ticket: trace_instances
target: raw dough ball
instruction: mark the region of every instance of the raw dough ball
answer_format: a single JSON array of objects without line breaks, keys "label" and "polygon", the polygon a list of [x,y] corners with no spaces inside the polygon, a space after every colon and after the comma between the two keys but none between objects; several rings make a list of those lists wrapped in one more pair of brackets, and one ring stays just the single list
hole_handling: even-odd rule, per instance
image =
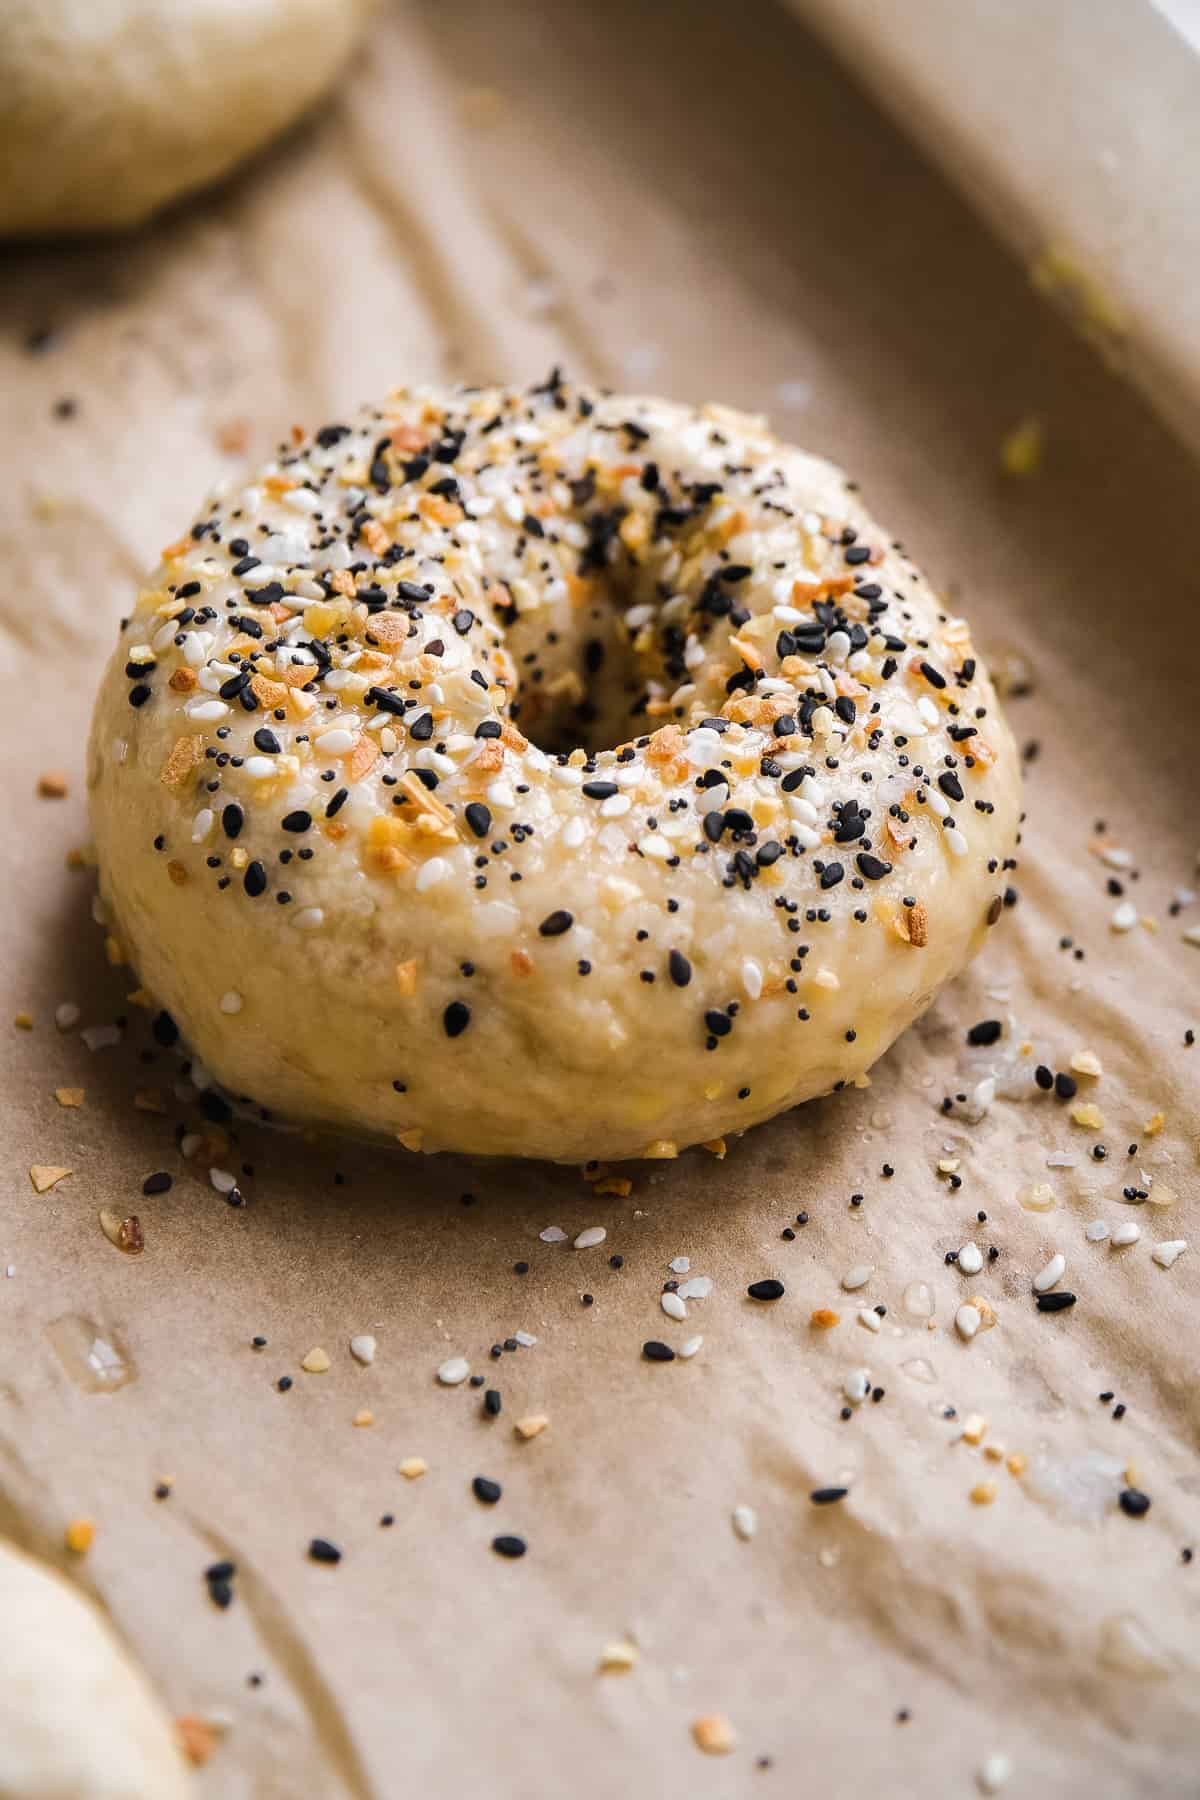
[{"label": "raw dough ball", "polygon": [[389,1135],[413,1150],[537,1156],[567,1162],[673,1153],[738,1131],[861,1076],[980,946],[999,916],[1020,809],[1020,762],[965,621],[953,617],[834,466],[776,441],[760,419],[568,386],[556,378],[530,390],[410,391],[282,451],[245,489],[228,484],[174,544],[130,611],[96,706],[88,774],[102,891],[113,934],[156,1002],[159,1042],[184,1041],[216,1080],[286,1117]]},{"label": "raw dough ball", "polygon": [[141,1671],[135,1666],[96,1606],[59,1574],[6,1542],[0,1542],[0,1664],[5,1672],[0,1688],[0,1800],[185,1800],[191,1788],[169,1724]]},{"label": "raw dough ball", "polygon": [[290,124],[333,81],[352,48],[372,0],[0,0],[0,66],[4,79],[4,103],[0,115],[0,233],[25,236],[134,226],[168,202],[219,177]]}]

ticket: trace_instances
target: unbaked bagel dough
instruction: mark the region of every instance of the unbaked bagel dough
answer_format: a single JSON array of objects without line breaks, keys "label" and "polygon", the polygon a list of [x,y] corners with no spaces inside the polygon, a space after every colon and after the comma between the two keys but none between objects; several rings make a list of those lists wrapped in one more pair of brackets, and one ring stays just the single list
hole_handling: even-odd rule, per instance
[{"label": "unbaked bagel dough", "polygon": [[93,1603],[54,1570],[0,1540],[0,1660],[4,1673],[0,1688],[0,1800],[185,1800],[191,1789],[170,1725],[147,1683]]},{"label": "unbaked bagel dough", "polygon": [[355,42],[373,0],[0,0],[0,69],[3,75],[3,105],[0,109],[0,234],[29,236],[134,226],[176,198],[218,178],[290,124],[334,81]]},{"label": "unbaked bagel dough", "polygon": [[1019,820],[1019,760],[969,636],[832,465],[779,443],[756,418],[565,387],[556,375],[535,390],[412,391],[290,446],[245,486],[225,485],[172,546],[131,609],[97,703],[88,765],[93,822],[109,931],[153,998],[160,1042],[183,1041],[226,1088],[290,1118],[397,1137],[409,1148],[581,1160],[658,1155],[717,1139],[860,1077],[974,952],[999,916]]}]

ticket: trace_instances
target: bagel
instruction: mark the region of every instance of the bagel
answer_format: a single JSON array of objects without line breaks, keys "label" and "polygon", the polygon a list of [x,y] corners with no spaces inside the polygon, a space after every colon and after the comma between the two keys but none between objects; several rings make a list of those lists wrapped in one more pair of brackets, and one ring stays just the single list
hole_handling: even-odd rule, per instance
[{"label": "bagel", "polygon": [[5,100],[0,122],[0,233],[25,236],[131,227],[187,192],[217,179],[293,122],[333,82],[357,39],[371,0],[5,0],[0,7],[0,64],[5,76]]},{"label": "bagel", "polygon": [[1019,760],[965,622],[950,615],[833,465],[778,443],[760,419],[566,386],[557,373],[533,389],[399,390],[380,408],[285,447],[249,485],[221,487],[140,592],[99,691],[89,753],[91,808],[111,955],[132,961],[156,1006],[160,1041],[182,1038],[225,1088],[286,1118],[395,1137],[409,1148],[582,1161],[677,1153],[858,1079],[978,948],[1000,910],[1019,820]]}]

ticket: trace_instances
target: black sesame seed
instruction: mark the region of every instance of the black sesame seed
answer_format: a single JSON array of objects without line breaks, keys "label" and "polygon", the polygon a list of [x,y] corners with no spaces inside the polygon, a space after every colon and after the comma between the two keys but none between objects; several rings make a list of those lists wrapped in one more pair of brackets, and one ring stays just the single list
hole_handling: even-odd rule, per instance
[{"label": "black sesame seed", "polygon": [[781,1280],[771,1278],[754,1281],[747,1287],[748,1296],[758,1301],[773,1301],[783,1297],[786,1288]]},{"label": "black sesame seed", "polygon": [[527,1546],[525,1540],[518,1536],[512,1535],[502,1535],[494,1538],[492,1542],[492,1548],[497,1554],[510,1559],[518,1559],[526,1554]]},{"label": "black sesame seed", "polygon": [[685,987],[690,983],[692,976],[692,965],[686,956],[677,949],[671,949],[668,956],[668,971],[673,984],[681,988]]},{"label": "black sesame seed", "polygon": [[643,1345],[643,1356],[645,1360],[656,1362],[668,1362],[675,1359],[675,1352],[669,1345],[657,1340],[648,1340]]},{"label": "black sesame seed", "polygon": [[463,1001],[453,1001],[446,1006],[443,1016],[443,1024],[446,1035],[451,1038],[456,1038],[464,1032],[469,1024],[471,1016],[470,1009]]},{"label": "black sesame seed", "polygon": [[967,1044],[975,1046],[990,1046],[996,1043],[1002,1035],[1003,1026],[1001,1020],[990,1019],[980,1021],[968,1029],[966,1036]]},{"label": "black sesame seed", "polygon": [[310,1540],[308,1552],[310,1559],[316,1562],[328,1565],[335,1565],[341,1561],[343,1552],[330,1541],[319,1537],[315,1537]]},{"label": "black sesame seed", "polygon": [[540,936],[549,938],[561,936],[571,929],[574,922],[573,915],[565,909],[558,909],[547,916],[538,927]]},{"label": "black sesame seed", "polygon": [[1054,1291],[1036,1294],[1037,1310],[1041,1312],[1055,1312],[1065,1310],[1074,1306],[1077,1301],[1077,1297],[1073,1292],[1065,1291]]},{"label": "black sesame seed", "polygon": [[170,1014],[165,1011],[160,1011],[153,1020],[151,1029],[155,1040],[161,1047],[168,1048],[178,1042],[179,1034],[178,1028]]},{"label": "black sesame seed", "polygon": [[847,1496],[849,1489],[835,1486],[819,1488],[810,1492],[810,1500],[812,1504],[819,1506],[829,1505],[839,1502]]},{"label": "black sesame seed", "polygon": [[872,854],[864,852],[858,854],[856,858],[857,867],[863,876],[870,880],[879,881],[892,871],[892,865]]},{"label": "black sesame seed", "polygon": [[476,1476],[472,1482],[472,1490],[476,1498],[481,1502],[488,1505],[496,1504],[502,1496],[502,1487],[499,1482],[482,1476]]}]

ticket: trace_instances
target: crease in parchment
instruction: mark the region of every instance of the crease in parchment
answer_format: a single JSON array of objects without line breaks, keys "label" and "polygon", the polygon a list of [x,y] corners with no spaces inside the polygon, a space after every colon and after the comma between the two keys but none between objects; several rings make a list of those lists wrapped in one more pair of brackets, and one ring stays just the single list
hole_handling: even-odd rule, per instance
[{"label": "crease in parchment", "polygon": [[235,1561],[238,1569],[238,1594],[263,1642],[300,1700],[326,1762],[342,1784],[350,1800],[377,1800],[376,1791],[368,1776],[338,1702],[283,1602],[258,1569],[231,1543],[204,1523],[191,1517],[190,1523],[219,1559]]}]

